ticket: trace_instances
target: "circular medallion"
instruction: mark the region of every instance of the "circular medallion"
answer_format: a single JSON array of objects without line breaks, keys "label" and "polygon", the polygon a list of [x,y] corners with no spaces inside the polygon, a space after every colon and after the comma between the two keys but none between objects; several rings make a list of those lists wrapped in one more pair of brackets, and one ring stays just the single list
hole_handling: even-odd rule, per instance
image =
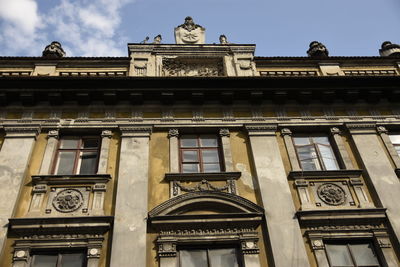
[{"label": "circular medallion", "polygon": [[52,204],[57,211],[65,213],[72,212],[78,209],[82,206],[83,202],[83,196],[81,192],[79,190],[75,189],[65,189],[61,191],[54,197]]},{"label": "circular medallion", "polygon": [[98,249],[94,248],[93,248],[89,250],[89,254],[92,256],[93,256],[98,254]]},{"label": "circular medallion", "polygon": [[317,192],[319,198],[326,204],[335,206],[343,204],[346,200],[346,195],[344,190],[339,186],[335,184],[331,183],[326,183],[319,186]]},{"label": "circular medallion", "polygon": [[25,256],[26,256],[26,252],[21,250],[17,252],[16,255],[17,258],[21,258]]}]

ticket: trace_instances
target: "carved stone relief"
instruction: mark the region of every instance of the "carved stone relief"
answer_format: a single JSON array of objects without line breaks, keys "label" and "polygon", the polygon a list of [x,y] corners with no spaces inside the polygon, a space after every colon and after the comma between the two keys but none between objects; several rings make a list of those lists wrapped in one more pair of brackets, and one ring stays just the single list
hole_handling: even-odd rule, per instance
[{"label": "carved stone relief", "polygon": [[345,191],[339,186],[335,184],[331,183],[324,183],[318,187],[317,192],[319,199],[321,199],[326,204],[335,206],[343,204],[346,200],[347,197]]},{"label": "carved stone relief", "polygon": [[88,203],[89,195],[92,187],[67,188],[58,188],[52,187],[46,209],[47,214],[55,213],[59,215],[62,214],[69,214],[69,217],[73,213],[88,214]]},{"label": "carved stone relief", "polygon": [[163,76],[223,76],[223,65],[221,60],[196,60],[181,58],[163,58],[163,63],[162,72]]},{"label": "carved stone relief", "polygon": [[218,186],[214,185],[205,179],[203,179],[203,180],[193,186],[184,186],[181,182],[177,181],[173,181],[173,195],[175,196],[179,195],[180,192],[188,192],[207,191],[213,191],[226,192],[236,194],[236,188],[234,180],[227,180],[225,185],[221,186]]}]

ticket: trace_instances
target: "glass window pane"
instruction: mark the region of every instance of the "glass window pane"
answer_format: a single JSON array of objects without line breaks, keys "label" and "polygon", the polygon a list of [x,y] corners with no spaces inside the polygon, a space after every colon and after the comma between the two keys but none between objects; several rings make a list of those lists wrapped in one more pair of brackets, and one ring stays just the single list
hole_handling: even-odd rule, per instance
[{"label": "glass window pane", "polygon": [[88,149],[97,149],[99,145],[99,140],[97,139],[84,139],[83,142],[83,148]]},{"label": "glass window pane", "polygon": [[332,266],[353,266],[352,260],[347,247],[346,245],[338,245],[326,244],[326,249]]},{"label": "glass window pane", "polygon": [[94,174],[96,170],[97,162],[97,151],[95,152],[85,152],[81,153],[80,160],[81,160],[80,165],[80,169],[79,174]]},{"label": "glass window pane", "polygon": [[307,137],[296,137],[294,138],[293,138],[295,145],[306,145],[310,144],[310,139]]},{"label": "glass window pane", "polygon": [[389,135],[390,139],[393,144],[400,144],[400,135]]},{"label": "glass window pane", "polygon": [[62,254],[61,257],[61,266],[64,267],[82,267],[84,262],[84,254],[82,253],[74,253],[72,254]]},{"label": "glass window pane", "polygon": [[199,164],[182,164],[182,172],[185,173],[198,173],[199,171]]},{"label": "glass window pane", "polygon": [[236,254],[236,250],[234,249],[214,249],[209,251],[210,267],[238,267],[237,257]]},{"label": "glass window pane", "polygon": [[376,254],[375,256],[373,245],[369,243],[365,244],[355,244],[351,245],[351,250],[357,265],[358,266],[370,266],[374,265],[379,266],[379,264]]},{"label": "glass window pane", "polygon": [[398,154],[400,155],[400,145],[396,145],[394,146],[397,153]]},{"label": "glass window pane", "polygon": [[33,267],[56,267],[58,255],[34,255],[33,260]]},{"label": "glass window pane", "polygon": [[200,137],[200,143],[201,147],[217,147],[218,145],[218,141],[216,136],[209,136],[203,135],[201,136]]},{"label": "glass window pane", "polygon": [[202,159],[204,163],[217,163],[219,162],[219,158],[218,151],[216,150],[202,150]]},{"label": "glass window pane", "polygon": [[60,148],[65,149],[77,149],[78,147],[79,139],[62,139],[61,141]]},{"label": "glass window pane", "polygon": [[218,164],[211,163],[213,164],[207,163],[209,164],[204,164],[203,167],[204,172],[219,172],[221,171],[219,162]]},{"label": "glass window pane", "polygon": [[183,162],[197,162],[199,161],[198,156],[198,155],[197,151],[189,150],[185,150],[183,151],[182,152]]},{"label": "glass window pane", "polygon": [[335,156],[330,146],[320,145],[318,145],[318,148],[321,154],[322,160],[325,166],[326,170],[337,170],[338,168],[338,167]]},{"label": "glass window pane", "polygon": [[300,160],[308,159],[312,158],[316,158],[317,156],[314,146],[299,146],[301,147],[297,147],[298,155]]},{"label": "glass window pane", "polygon": [[301,160],[300,163],[303,171],[311,171],[318,170],[320,169],[317,160],[313,159],[307,159],[305,160]]},{"label": "glass window pane", "polygon": [[314,143],[329,145],[330,145],[329,138],[325,136],[321,136],[323,137],[314,137],[312,138]]},{"label": "glass window pane", "polygon": [[182,147],[198,147],[197,143],[197,139],[196,136],[190,135],[185,135],[180,138],[181,146]]},{"label": "glass window pane", "polygon": [[206,250],[181,250],[179,251],[180,259],[180,266],[183,267],[208,267]]},{"label": "glass window pane", "polygon": [[56,168],[56,174],[62,175],[66,175],[73,174],[73,171],[75,159],[75,152],[64,151],[60,151],[58,155],[57,163]]}]

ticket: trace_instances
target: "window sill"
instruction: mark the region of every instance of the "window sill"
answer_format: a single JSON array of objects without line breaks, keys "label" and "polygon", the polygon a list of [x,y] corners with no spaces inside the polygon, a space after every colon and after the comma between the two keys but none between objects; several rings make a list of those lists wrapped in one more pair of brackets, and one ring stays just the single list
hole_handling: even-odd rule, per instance
[{"label": "window sill", "polygon": [[314,171],[290,171],[289,174],[289,178],[295,179],[312,178],[356,178],[360,177],[363,171],[364,170],[318,170]]},{"label": "window sill", "polygon": [[110,179],[111,181],[111,175],[109,174],[93,174],[89,175],[32,175],[32,180],[34,184],[44,184],[55,185],[60,184],[64,185],[69,184],[84,184],[103,183],[107,183]]},{"label": "window sill", "polygon": [[219,181],[234,180],[238,180],[241,176],[241,172],[220,172],[216,173],[166,173],[165,176],[165,180],[169,182],[172,181],[200,181],[204,180],[211,181]]}]

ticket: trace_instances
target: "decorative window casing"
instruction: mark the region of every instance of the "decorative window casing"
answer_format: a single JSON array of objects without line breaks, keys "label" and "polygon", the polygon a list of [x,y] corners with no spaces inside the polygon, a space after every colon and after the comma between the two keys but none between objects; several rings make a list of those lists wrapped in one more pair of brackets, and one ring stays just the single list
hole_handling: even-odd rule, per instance
[{"label": "decorative window casing", "polygon": [[388,153],[393,163],[397,176],[400,177],[400,136],[398,132],[390,133],[389,132],[384,126],[378,126],[376,129],[382,140],[382,142]]},{"label": "decorative window casing", "polygon": [[[367,209],[354,211],[348,210],[310,211],[299,211],[297,215],[300,224],[308,238],[318,266],[397,266],[398,262],[397,258],[392,247],[387,228],[387,219],[385,209],[374,208],[376,209]],[[369,263],[358,261],[359,258],[353,254],[347,264],[337,262],[347,256],[345,249],[351,249],[351,245],[359,244],[364,246],[364,252],[371,256]],[[332,257],[332,253],[335,248],[334,245],[341,246],[343,253],[340,258],[336,257],[336,262]]]},{"label": "decorative window casing", "polygon": [[359,240],[355,241],[349,241],[331,242],[325,243],[325,248],[327,256],[330,266],[334,267],[336,266],[373,267],[377,267],[381,266],[375,247],[371,240]]},{"label": "decorative window casing", "polygon": [[36,267],[51,266],[58,267],[72,266],[77,267],[83,267],[87,266],[86,257],[86,253],[78,251],[70,251],[64,250],[66,251],[36,251],[31,255],[32,261],[31,267]]},{"label": "decorative window casing", "polygon": [[53,175],[40,175],[32,176],[33,187],[31,204],[29,209],[28,216],[32,217],[39,216],[53,217],[66,216],[79,216],[104,215],[104,202],[107,185],[112,176],[105,174],[103,175],[75,175],[71,176]]},{"label": "decorative window casing", "polygon": [[[159,233],[157,241],[160,267],[179,266],[182,261],[182,254],[192,249],[202,250],[203,256],[206,249],[230,249],[235,252],[238,265],[216,265],[219,266],[247,266],[251,263],[254,267],[260,266],[258,255],[259,251],[258,244],[258,234],[256,229],[260,225],[263,215],[263,209],[255,204],[241,197],[231,194],[221,192],[205,191],[193,192],[177,196],[159,205],[149,212],[148,218],[150,228]],[[212,265],[205,266],[214,266],[212,260],[207,263]],[[215,211],[213,213],[205,212],[211,210]]]},{"label": "decorative window casing", "polygon": [[100,137],[64,137],[59,140],[58,148],[55,157],[54,162],[53,173],[59,175],[89,174],[95,174],[97,171],[98,162],[99,158],[100,144]]},{"label": "decorative window casing", "polygon": [[178,250],[180,266],[193,266],[216,267],[242,267],[242,260],[236,248],[229,247],[217,248],[199,248],[195,248],[189,249],[185,248]]},{"label": "decorative window casing", "polygon": [[321,209],[332,209],[355,208],[370,208],[374,206],[367,193],[367,189],[361,176],[362,172],[361,170],[339,170],[330,172],[320,171],[291,171],[288,177],[293,179],[301,204],[300,210]]}]

